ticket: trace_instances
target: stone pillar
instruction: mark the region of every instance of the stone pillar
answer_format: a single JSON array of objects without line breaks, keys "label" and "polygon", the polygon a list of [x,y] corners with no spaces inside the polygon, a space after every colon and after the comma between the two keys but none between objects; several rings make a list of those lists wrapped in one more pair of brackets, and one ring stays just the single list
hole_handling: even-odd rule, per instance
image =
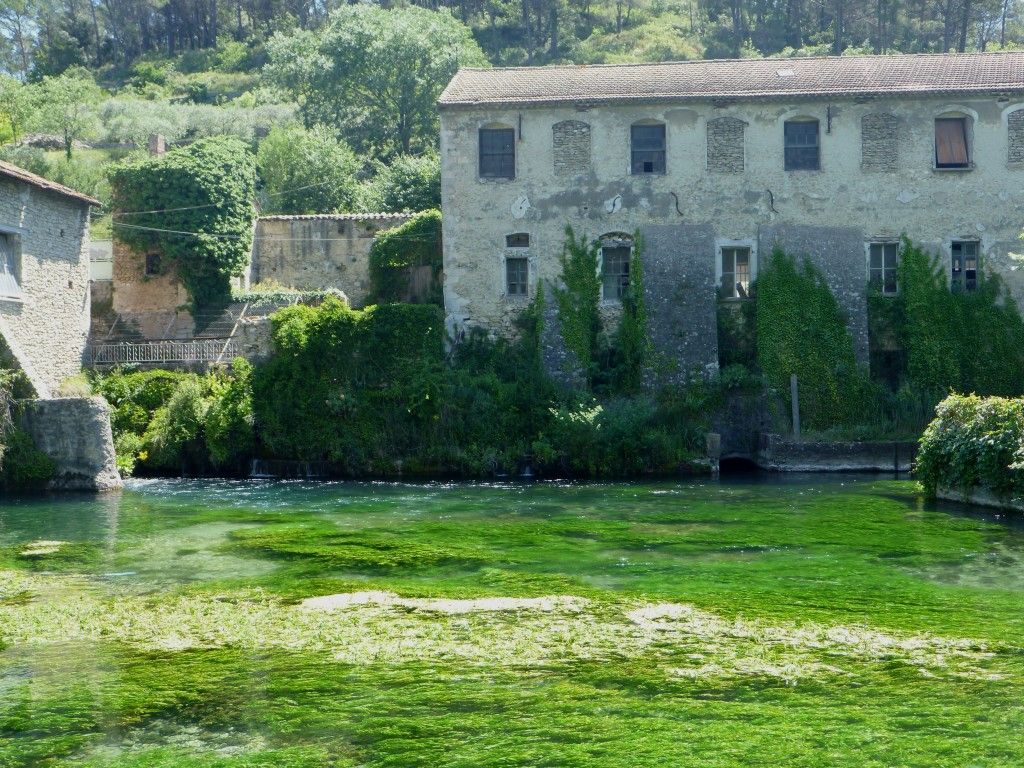
[{"label": "stone pillar", "polygon": [[165,137],[160,134],[151,134],[148,139],[148,150],[150,155],[155,156],[160,156],[165,154],[167,150]]},{"label": "stone pillar", "polygon": [[36,447],[53,459],[57,466],[56,474],[48,487],[53,490],[87,490],[102,491],[120,488],[123,484],[117,471],[108,403],[101,397],[37,400],[26,404],[18,422],[32,439]]}]

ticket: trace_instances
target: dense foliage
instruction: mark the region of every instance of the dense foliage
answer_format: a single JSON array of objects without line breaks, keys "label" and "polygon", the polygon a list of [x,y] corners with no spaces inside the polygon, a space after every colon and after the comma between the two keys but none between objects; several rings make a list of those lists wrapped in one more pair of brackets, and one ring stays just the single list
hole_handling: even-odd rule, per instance
[{"label": "dense foliage", "polygon": [[112,174],[116,228],[118,236],[138,251],[157,250],[171,263],[160,267],[176,269],[196,306],[202,307],[226,300],[230,295],[230,277],[240,274],[249,257],[252,230],[255,165],[252,155],[242,141],[229,137],[202,140],[160,156],[128,161],[116,168]]},{"label": "dense foliage", "polygon": [[373,150],[382,156],[419,151],[435,146],[438,129],[436,99],[459,67],[486,65],[487,60],[466,26],[444,11],[432,11],[412,6],[388,11],[374,5],[343,5],[332,13],[322,30],[275,37],[271,42],[268,75],[295,97],[307,122],[337,126],[352,146],[362,151]]},{"label": "dense foliage", "polygon": [[352,150],[334,137],[333,133],[321,126],[307,130],[296,124],[273,129],[260,144],[256,159],[259,174],[264,183],[262,193],[263,200],[262,214],[304,214],[327,213],[355,210],[360,189],[358,181],[359,164]]},{"label": "dense foliage", "polygon": [[418,214],[402,224],[377,235],[371,246],[369,254],[369,272],[371,283],[371,300],[378,302],[406,301],[410,296],[412,270],[418,267],[430,267],[432,275],[432,286],[425,299],[429,302],[441,305],[440,276],[443,265],[441,212],[437,210],[428,210]]},{"label": "dense foliage", "polygon": [[868,412],[870,385],[865,371],[857,366],[852,339],[843,315],[821,272],[806,260],[801,264],[777,248],[758,276],[756,287],[756,330],[758,363],[768,383],[788,400],[791,374],[798,378],[801,419],[811,430],[855,424]]},{"label": "dense foliage", "polygon": [[600,241],[589,239],[584,233],[577,236],[571,227],[567,227],[562,251],[560,255],[561,273],[560,283],[553,286],[553,293],[561,335],[568,350],[573,353],[579,366],[589,381],[593,381],[595,362],[599,354],[599,341],[602,328],[599,307],[601,284],[599,268]]},{"label": "dense foliage", "polygon": [[936,417],[923,433],[917,458],[916,476],[931,496],[939,489],[967,494],[978,488],[1003,499],[1020,496],[1024,491],[1024,421],[1024,400],[972,395],[950,395],[936,408]]},{"label": "dense foliage", "polygon": [[951,390],[989,395],[1016,395],[1024,393],[1024,322],[1015,303],[997,275],[987,274],[980,280],[976,290],[969,292],[952,292],[938,258],[904,240],[901,249],[899,272],[900,294],[896,301],[895,334],[904,344],[906,351],[906,377],[921,390],[944,393]]}]

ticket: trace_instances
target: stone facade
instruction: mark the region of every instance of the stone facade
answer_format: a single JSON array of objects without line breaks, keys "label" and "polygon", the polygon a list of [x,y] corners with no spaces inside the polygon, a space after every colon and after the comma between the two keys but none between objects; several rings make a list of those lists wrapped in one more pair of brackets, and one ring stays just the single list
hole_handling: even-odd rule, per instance
[{"label": "stone facade", "polygon": [[6,283],[0,302],[0,334],[41,397],[47,397],[66,379],[81,371],[90,318],[89,277],[89,228],[91,199],[41,180],[35,181],[27,173],[24,180],[7,173],[3,167],[0,171],[0,232],[11,255],[16,282]]},{"label": "stone facade", "polygon": [[887,113],[871,113],[863,116],[861,133],[862,149],[861,169],[866,172],[893,172],[898,170],[899,164],[898,120],[895,115]]},{"label": "stone facade", "polygon": [[102,397],[39,400],[28,403],[20,417],[20,426],[29,434],[37,448],[47,454],[56,464],[56,474],[49,486],[51,490],[109,490],[120,488],[122,484],[116,466],[109,407]]},{"label": "stone facade", "polygon": [[709,173],[742,173],[744,169],[744,135],[745,123],[740,119],[733,117],[718,117],[707,121],[707,169]]},{"label": "stone facade", "polygon": [[154,274],[147,275],[147,254],[136,251],[115,237],[113,248],[112,283],[113,312],[145,339],[189,338],[194,332],[194,321],[189,310],[190,298],[188,292],[171,264],[161,261],[155,265]]},{"label": "stone facade", "polygon": [[[506,235],[529,234],[529,297],[541,282],[557,281],[565,226],[595,238],[609,233],[642,232],[652,342],[684,372],[717,366],[715,304],[723,247],[749,246],[753,273],[777,244],[820,265],[848,318],[859,361],[867,363],[866,293],[869,243],[896,240],[903,234],[939,254],[946,269],[951,271],[951,242],[968,239],[979,242],[983,270],[1000,274],[1019,303],[1024,301],[1024,248],[1018,238],[1024,201],[1024,169],[1007,160],[1021,155],[1024,98],[974,92],[961,94],[802,98],[650,100],[581,101],[573,103],[441,103],[441,146],[446,320],[453,331],[472,325],[508,334],[527,297],[505,295]],[[502,125],[516,130],[515,179],[481,178],[478,173],[478,130]],[[954,115],[967,120],[971,159],[969,168],[952,170],[935,168],[935,118]],[[819,121],[820,170],[790,171],[784,164],[784,124],[791,119]],[[666,173],[631,174],[630,136],[634,123],[664,123]],[[589,126],[592,158],[585,172],[567,175],[566,124],[582,122]],[[613,316],[615,301],[605,301],[604,310]]]},{"label": "stone facade", "polygon": [[1010,113],[1007,117],[1008,135],[1008,162],[1011,164],[1024,164],[1024,110],[1018,110]]},{"label": "stone facade", "polygon": [[301,290],[337,289],[345,293],[354,307],[364,306],[370,290],[368,255],[376,234],[404,223],[411,217],[406,214],[326,214],[307,216],[269,216],[258,219],[256,223],[249,280],[253,283],[272,281],[284,286]]},{"label": "stone facade", "polygon": [[590,127],[587,123],[577,120],[563,120],[552,126],[552,140],[554,167],[555,175],[561,177],[574,177],[589,172],[591,163],[591,132]]}]

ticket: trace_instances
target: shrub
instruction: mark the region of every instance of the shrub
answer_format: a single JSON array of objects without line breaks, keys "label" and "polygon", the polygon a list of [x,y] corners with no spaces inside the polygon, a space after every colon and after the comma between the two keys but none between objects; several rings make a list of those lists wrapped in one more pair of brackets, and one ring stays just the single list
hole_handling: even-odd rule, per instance
[{"label": "shrub", "polygon": [[6,491],[43,490],[55,474],[56,466],[51,458],[36,448],[30,436],[22,430],[14,429],[3,438],[6,443],[0,463],[0,484]]},{"label": "shrub", "polygon": [[928,495],[934,496],[938,488],[957,490],[965,494],[976,488],[981,488],[1003,499],[1020,495],[1024,490],[1024,466],[1020,465],[1024,443],[1024,400],[993,397],[984,398],[973,395],[950,395],[937,406],[935,418],[922,434],[915,473]]},{"label": "shrub", "polygon": [[389,164],[378,164],[376,175],[369,184],[363,204],[367,210],[390,212],[417,212],[441,208],[440,163],[439,156],[432,151],[420,156],[400,155],[392,159]]},{"label": "shrub", "polygon": [[232,362],[232,374],[231,378],[215,377],[211,388],[210,403],[205,422],[205,437],[210,459],[214,466],[220,467],[234,465],[251,455],[254,447],[252,388],[252,365],[241,357]]},{"label": "shrub", "polygon": [[206,461],[205,448],[202,441],[204,424],[209,406],[207,389],[197,377],[188,377],[181,381],[174,391],[166,405],[157,409],[142,439],[146,465],[159,470],[174,470],[205,466]]},{"label": "shrub", "polygon": [[601,286],[598,268],[599,241],[589,241],[585,235],[576,236],[571,227],[567,227],[560,262],[562,270],[561,285],[555,286],[553,290],[562,337],[567,347],[575,356],[581,368],[590,382],[594,376],[594,365],[598,352],[598,341],[601,330],[601,318],[598,310]]},{"label": "shrub", "polygon": [[257,155],[257,167],[264,183],[265,213],[307,214],[354,210],[359,188],[356,180],[359,164],[352,150],[346,145],[338,141],[323,126],[307,130],[297,124],[273,129],[261,143]]}]

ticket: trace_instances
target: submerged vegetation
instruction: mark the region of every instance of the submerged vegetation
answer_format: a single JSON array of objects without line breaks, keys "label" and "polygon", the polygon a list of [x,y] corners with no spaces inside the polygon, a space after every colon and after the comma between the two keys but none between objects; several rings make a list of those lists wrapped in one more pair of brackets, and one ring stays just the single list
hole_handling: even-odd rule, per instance
[{"label": "submerged vegetation", "polygon": [[35,500],[0,509],[0,764],[5,766],[210,767],[459,765],[730,766],[738,764],[865,765],[944,764],[949,756],[970,764],[1014,766],[1024,759],[1019,738],[1024,672],[1021,663],[1022,532],[997,522],[921,507],[909,482],[847,480],[777,484],[479,485],[139,483],[113,500]]}]

